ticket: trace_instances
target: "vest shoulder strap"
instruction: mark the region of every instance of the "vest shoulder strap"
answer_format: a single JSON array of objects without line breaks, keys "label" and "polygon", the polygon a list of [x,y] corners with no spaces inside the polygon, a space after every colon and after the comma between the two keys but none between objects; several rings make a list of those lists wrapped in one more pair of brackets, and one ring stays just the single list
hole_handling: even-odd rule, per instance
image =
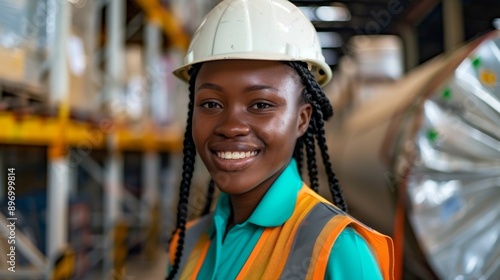
[{"label": "vest shoulder strap", "polygon": [[343,217],[342,213],[339,209],[332,207],[325,203],[321,202],[316,204],[301,223],[295,236],[293,244],[279,279],[311,279],[311,273],[310,268],[314,266],[319,261],[326,257],[326,262],[328,261],[329,253],[325,256],[320,254],[320,250],[324,247],[325,232],[329,232],[331,230],[328,225],[333,224],[332,221],[337,221]]},{"label": "vest shoulder strap", "polygon": [[316,239],[314,244],[313,253],[305,279],[324,279],[326,272],[329,257],[335,242],[340,233],[348,226],[352,227],[357,233],[363,237],[373,250],[374,255],[381,271],[383,278],[390,280],[394,279],[393,270],[394,272],[394,256],[392,240],[388,237],[379,233],[363,224],[347,214],[330,204],[322,203],[325,207],[321,208],[317,208],[317,211],[324,211],[328,209],[333,212],[339,213],[329,221],[325,225]]},{"label": "vest shoulder strap", "polygon": [[[209,229],[213,219],[213,212],[204,216],[189,222],[186,226],[186,231],[185,233],[183,250],[179,267],[179,271],[176,275],[175,279],[180,279],[180,276],[185,269],[188,264],[189,257],[199,240],[201,240],[203,234],[207,233]],[[179,232],[177,231],[174,235],[170,244],[170,261],[172,265],[174,263],[177,246],[179,238]]]}]

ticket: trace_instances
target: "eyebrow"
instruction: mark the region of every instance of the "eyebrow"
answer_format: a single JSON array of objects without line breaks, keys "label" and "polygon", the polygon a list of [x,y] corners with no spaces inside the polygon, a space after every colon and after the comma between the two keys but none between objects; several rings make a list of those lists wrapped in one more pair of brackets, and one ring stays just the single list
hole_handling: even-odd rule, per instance
[{"label": "eyebrow", "polygon": [[[279,91],[278,89],[272,86],[268,85],[254,84],[256,85],[252,85],[245,87],[244,92],[258,91],[263,90],[267,90],[269,89],[275,91]],[[207,82],[200,85],[196,90],[197,91],[204,89],[209,89],[219,91],[223,91],[222,87],[216,84],[210,83]]]},{"label": "eyebrow", "polygon": [[272,86],[267,85],[263,85],[258,84],[254,85],[251,85],[245,88],[245,92],[258,91],[263,90],[267,90],[269,89],[275,91],[279,91],[278,89]]},{"label": "eyebrow", "polygon": [[197,91],[204,89],[210,89],[218,91],[222,91],[222,87],[219,86],[215,84],[211,83],[204,83],[200,85],[196,90]]}]

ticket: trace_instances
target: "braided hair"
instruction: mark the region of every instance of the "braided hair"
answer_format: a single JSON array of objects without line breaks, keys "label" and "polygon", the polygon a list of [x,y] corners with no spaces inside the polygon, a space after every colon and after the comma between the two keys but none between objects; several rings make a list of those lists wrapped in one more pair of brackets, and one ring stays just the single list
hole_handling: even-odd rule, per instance
[{"label": "braided hair", "polygon": [[[308,69],[306,63],[300,62],[284,62],[298,73],[304,86],[302,97],[303,101],[311,104],[313,108],[311,119],[306,133],[298,139],[294,151],[293,156],[297,163],[300,174],[302,167],[304,149],[307,159],[307,166],[311,189],[317,192],[319,188],[318,172],[316,161],[316,142],[318,145],[328,179],[329,189],[332,195],[334,204],[347,213],[347,207],[343,197],[341,189],[330,162],[326,140],[324,126],[324,122],[333,116],[333,109],[328,99],[314,77]],[[194,90],[196,77],[201,67],[201,64],[195,64],[190,68],[188,116],[185,135],[184,136],[184,158],[177,217],[177,227],[173,234],[178,233],[178,241],[175,256],[174,263],[167,279],[174,279],[179,269],[184,243],[190,186],[193,173],[196,151],[192,135],[192,122],[194,98]],[[202,214],[208,214],[212,201],[215,188],[213,180],[211,180],[208,187],[207,194],[207,201]]]},{"label": "braided hair", "polygon": [[189,84],[189,92],[188,115],[186,128],[184,136],[183,147],[183,156],[182,177],[180,186],[178,206],[177,209],[177,214],[176,229],[172,235],[172,236],[178,231],[178,241],[173,265],[169,274],[167,277],[168,280],[174,279],[179,269],[184,243],[184,239],[186,230],[186,226],[188,211],[188,200],[190,191],[191,181],[194,169],[196,154],[196,150],[192,134],[192,121],[194,105],[194,94],[195,78],[197,75],[200,68],[199,66],[197,67],[192,67],[189,73],[191,77]]},{"label": "braided hair", "polygon": [[[324,126],[324,122],[333,116],[333,108],[330,103],[324,92],[316,81],[316,79],[308,69],[306,63],[300,62],[286,62],[286,64],[296,70],[300,77],[304,86],[303,98],[313,106],[313,112],[308,129],[306,133],[306,139],[310,133],[314,135],[318,144],[328,180],[329,189],[332,195],[334,204],[347,213],[347,207],[338,181],[332,167],[329,156],[326,141]],[[317,181],[317,171],[311,169],[317,169],[314,161],[312,166],[308,165],[309,173],[313,178],[310,177],[312,188],[317,192],[317,187],[313,185],[313,181]],[[308,150],[308,141],[306,140],[306,150]],[[308,162],[313,160],[309,159],[309,154],[308,153]],[[301,145],[300,141],[295,145]],[[310,156],[316,156],[312,152]],[[312,144],[314,150],[314,141]]]}]

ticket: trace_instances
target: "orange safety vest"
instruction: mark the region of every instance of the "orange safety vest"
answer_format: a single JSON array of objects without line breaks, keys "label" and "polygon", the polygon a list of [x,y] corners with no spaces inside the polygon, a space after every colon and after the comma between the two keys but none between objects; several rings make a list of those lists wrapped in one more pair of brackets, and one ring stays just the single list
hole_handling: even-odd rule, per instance
[{"label": "orange safety vest", "polygon": [[[329,257],[334,243],[340,233],[345,227],[350,226],[367,241],[373,250],[384,279],[393,280],[394,260],[393,244],[391,239],[364,225],[337,208],[313,191],[308,187],[302,187],[299,193],[295,209],[290,218],[281,226],[264,229],[261,236],[236,279],[324,279]],[[176,279],[195,279],[204,261],[210,245],[210,240],[208,233],[213,217],[212,213],[188,223],[185,238],[184,249]],[[170,262],[174,262],[178,237],[176,233],[170,245]]]}]

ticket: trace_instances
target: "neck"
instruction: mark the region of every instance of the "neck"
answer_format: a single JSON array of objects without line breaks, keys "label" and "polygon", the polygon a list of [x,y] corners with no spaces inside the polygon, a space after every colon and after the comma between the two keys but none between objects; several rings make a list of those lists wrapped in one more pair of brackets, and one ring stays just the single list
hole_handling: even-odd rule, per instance
[{"label": "neck", "polygon": [[229,222],[233,225],[242,223],[248,219],[251,215],[259,203],[263,196],[263,194],[260,196],[252,196],[250,197],[242,195],[231,195],[230,197],[232,212],[231,218]]},{"label": "neck", "polygon": [[260,202],[265,194],[274,182],[276,178],[271,178],[268,181],[263,183],[257,187],[245,193],[239,194],[231,194],[230,198],[232,213],[229,223],[233,225],[242,223],[246,221],[251,215],[257,207]]},{"label": "neck", "polygon": [[239,194],[230,194],[230,199],[232,212],[228,222],[228,229],[236,224],[240,224],[246,221],[251,215],[257,207],[263,197],[278,177],[284,170],[288,164],[288,162],[284,167],[279,170],[266,180],[247,192]]}]

